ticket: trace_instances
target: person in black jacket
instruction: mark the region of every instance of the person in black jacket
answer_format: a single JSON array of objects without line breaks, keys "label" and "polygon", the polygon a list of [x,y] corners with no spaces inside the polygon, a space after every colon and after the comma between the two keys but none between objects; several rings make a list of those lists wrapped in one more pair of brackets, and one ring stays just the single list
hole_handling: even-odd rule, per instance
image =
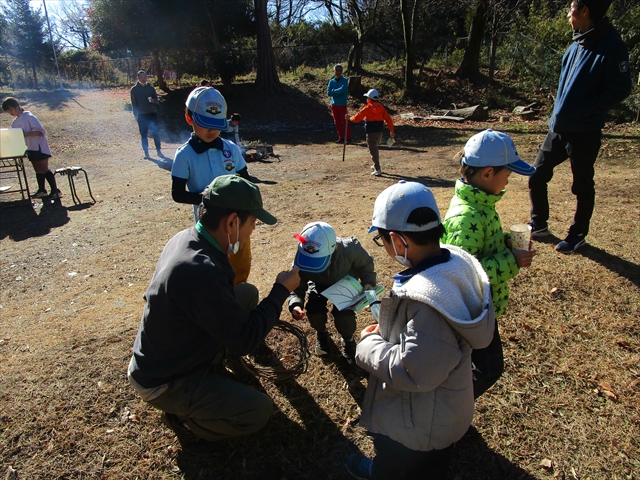
[{"label": "person in black jacket", "polygon": [[607,111],[629,95],[632,87],[627,46],[605,15],[612,0],[573,0],[567,16],[574,32],[574,42],[564,54],[558,88],[553,113],[549,121],[549,131],[539,151],[534,164],[536,171],[529,179],[532,237],[537,238],[548,236],[549,203],[547,195],[547,185],[553,175],[554,168],[569,157],[573,176],[572,193],[576,196],[577,204],[574,220],[565,239],[556,245],[556,251],[569,254],[584,245],[595,203],[594,165],[601,145],[602,129],[605,123]]},{"label": "person in black jacket", "polygon": [[207,454],[216,450],[214,442],[236,436],[254,433],[265,425],[272,413],[272,401],[268,396],[238,381],[225,370],[224,361],[227,350],[237,355],[246,355],[260,345],[279,318],[283,302],[299,283],[298,267],[279,273],[269,294],[258,304],[258,288],[245,282],[234,287],[234,273],[227,254],[236,252],[249,238],[258,219],[267,224],[276,224],[276,218],[264,210],[258,186],[236,175],[218,176],[204,192],[197,225],[179,233],[168,242],[159,258],[155,273],[144,296],[146,302],[128,371],[129,382],[142,399],[162,411],[162,419],[176,434],[183,450],[193,454]]},{"label": "person in black jacket", "polygon": [[164,156],[161,151],[161,144],[158,125],[157,112],[158,97],[155,88],[147,82],[148,77],[145,71],[141,70],[137,74],[137,83],[131,88],[130,93],[133,114],[138,124],[142,147],[146,158],[149,158],[148,141],[147,137],[149,132],[151,133],[158,156],[164,159]]}]

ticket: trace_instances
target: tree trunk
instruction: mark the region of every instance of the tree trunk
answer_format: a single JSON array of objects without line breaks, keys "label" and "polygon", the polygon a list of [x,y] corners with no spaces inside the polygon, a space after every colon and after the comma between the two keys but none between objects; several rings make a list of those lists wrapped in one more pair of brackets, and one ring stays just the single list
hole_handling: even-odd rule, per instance
[{"label": "tree trunk", "polygon": [[414,19],[415,11],[418,1],[419,0],[414,0],[413,9],[410,11],[409,4],[409,0],[400,0],[401,12],[403,28],[406,55],[405,60],[406,65],[405,72],[405,92],[412,92],[415,88],[415,80],[413,72],[415,64],[415,59],[413,35]]},{"label": "tree trunk", "polygon": [[162,69],[160,62],[159,55],[157,51],[153,51],[153,62],[157,77],[158,81],[158,87],[162,90],[168,93],[169,89],[167,88]]},{"label": "tree trunk", "polygon": [[258,59],[256,79],[256,90],[269,93],[279,92],[283,92],[284,88],[279,80],[276,67],[275,55],[273,49],[267,14],[267,0],[255,0],[255,13],[257,32],[257,47]]},{"label": "tree trunk", "polygon": [[469,34],[468,44],[461,64],[456,73],[457,77],[475,79],[479,74],[479,58],[486,21],[485,17],[488,7],[488,0],[478,0],[476,11],[473,18]]},{"label": "tree trunk", "polygon": [[37,76],[36,67],[35,63],[32,63],[31,67],[32,67],[33,78],[34,82],[34,87],[37,91],[38,87],[38,81]]},{"label": "tree trunk", "polygon": [[496,7],[494,5],[491,26],[491,44],[489,66],[489,71],[488,73],[489,81],[493,81],[495,71],[496,55],[498,36],[498,27]]}]

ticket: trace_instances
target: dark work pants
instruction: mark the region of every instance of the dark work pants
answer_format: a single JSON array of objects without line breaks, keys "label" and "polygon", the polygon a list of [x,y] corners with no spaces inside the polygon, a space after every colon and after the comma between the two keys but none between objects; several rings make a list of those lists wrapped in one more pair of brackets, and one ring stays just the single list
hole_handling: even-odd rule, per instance
[{"label": "dark work pants", "polygon": [[497,320],[496,322],[493,338],[489,346],[483,349],[474,349],[472,352],[472,361],[475,367],[473,371],[474,381],[473,379],[474,399],[476,399],[497,382],[504,370],[503,350],[499,333]]},{"label": "dark work pants", "polygon": [[384,435],[375,435],[374,444],[376,455],[373,461],[372,475],[376,480],[397,479],[444,480],[449,478],[449,469],[452,452],[451,446],[441,450],[432,450],[427,452],[412,450]]},{"label": "dark work pants", "polygon": [[[317,331],[323,331],[326,329],[327,315],[327,299],[319,294],[315,287],[310,287],[308,291],[308,299],[305,307],[310,325]],[[351,339],[356,328],[356,323],[355,312],[351,310],[345,310],[339,311],[334,305],[331,312],[334,318],[335,324],[337,330],[345,340]]]},{"label": "dark work pants", "polygon": [[150,113],[148,114],[138,114],[137,119],[142,147],[145,153],[148,153],[148,133],[150,133],[153,138],[156,150],[160,150],[161,146],[158,127],[157,114],[155,113]]},{"label": "dark work pants", "polygon": [[573,222],[569,230],[569,235],[588,234],[590,222],[595,203],[594,165],[601,145],[601,130],[590,132],[573,132],[563,133],[549,132],[540,149],[534,164],[536,171],[529,179],[529,190],[531,206],[531,218],[537,226],[542,227],[546,226],[549,218],[549,206],[547,185],[552,178],[554,168],[569,158],[573,177],[571,191],[576,196],[577,204]]}]

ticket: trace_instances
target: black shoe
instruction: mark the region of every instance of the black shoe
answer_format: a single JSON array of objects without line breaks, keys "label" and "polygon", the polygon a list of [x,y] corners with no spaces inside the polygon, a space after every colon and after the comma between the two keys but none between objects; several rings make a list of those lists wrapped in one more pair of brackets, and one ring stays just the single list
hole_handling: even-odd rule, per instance
[{"label": "black shoe", "polygon": [[145,159],[149,159],[151,158],[148,151],[144,151],[144,157]]},{"label": "black shoe", "polygon": [[555,247],[556,251],[567,254],[575,251],[582,246],[586,245],[585,234],[579,234],[575,235],[569,234],[564,240],[558,243]]},{"label": "black shoe", "polygon": [[324,332],[316,331],[316,340],[315,351],[316,355],[321,356],[325,356],[329,354],[330,348],[330,337],[327,330],[323,331]]},{"label": "black shoe", "polygon": [[344,139],[340,139],[340,138],[336,140],[335,143],[338,144],[342,144],[344,143]]},{"label": "black shoe", "polygon": [[52,200],[57,199],[58,199],[62,196],[62,192],[58,189],[55,189],[57,190],[51,192],[48,196],[48,198]]},{"label": "black shoe", "polygon": [[356,348],[356,343],[353,337],[350,338],[352,339],[346,340],[343,338],[341,339],[342,351],[343,356],[349,364],[353,364],[355,360]]},{"label": "black shoe", "polygon": [[543,238],[548,236],[551,234],[550,233],[547,226],[546,225],[544,226],[538,225],[533,221],[531,221],[527,224],[531,226],[531,237],[535,239]]},{"label": "black shoe", "polygon": [[198,455],[198,456],[214,454],[218,451],[217,445],[213,442],[207,441],[197,436],[182,423],[175,415],[163,411],[161,418],[162,422],[175,433],[182,448],[182,450],[193,455]]},{"label": "black shoe", "polygon": [[45,198],[49,195],[48,194],[46,190],[38,190],[37,192],[32,195],[31,194],[31,198]]}]

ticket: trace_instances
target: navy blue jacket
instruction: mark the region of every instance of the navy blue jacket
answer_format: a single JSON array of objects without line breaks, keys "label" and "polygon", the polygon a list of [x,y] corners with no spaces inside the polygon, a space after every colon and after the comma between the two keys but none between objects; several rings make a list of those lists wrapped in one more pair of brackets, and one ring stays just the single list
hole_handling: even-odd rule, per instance
[{"label": "navy blue jacket", "polygon": [[550,130],[556,132],[596,131],[602,129],[605,123],[607,111],[631,94],[632,87],[628,51],[626,45],[608,19],[605,17],[592,29],[584,33],[578,31],[574,32],[574,42],[564,54],[556,99],[553,113],[549,121]]}]

